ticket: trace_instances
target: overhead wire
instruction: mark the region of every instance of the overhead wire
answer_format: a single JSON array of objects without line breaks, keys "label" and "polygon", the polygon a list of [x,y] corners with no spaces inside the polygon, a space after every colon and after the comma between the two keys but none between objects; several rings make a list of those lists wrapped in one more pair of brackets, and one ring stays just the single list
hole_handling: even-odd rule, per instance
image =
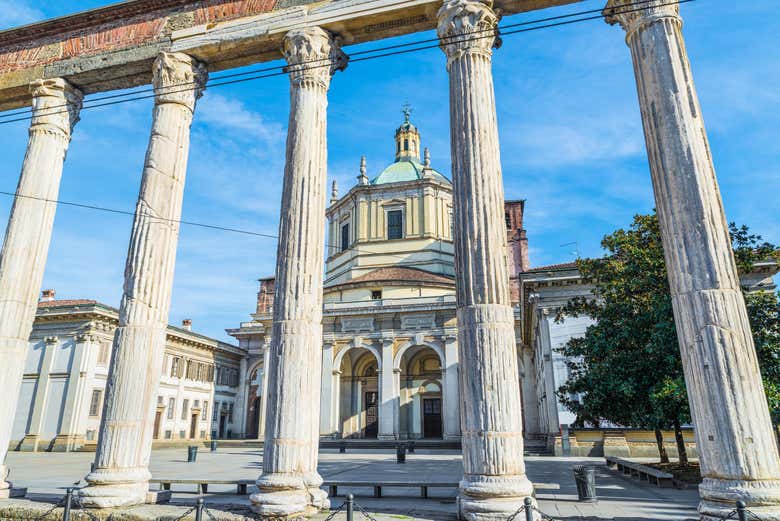
[{"label": "overhead wire", "polygon": [[[348,63],[353,63],[436,48],[443,44],[451,44],[528,32],[603,18],[605,9],[594,9],[500,26],[495,29],[474,31],[451,37],[427,39],[353,52],[349,56]],[[161,94],[171,94],[190,91],[197,82],[184,82],[161,89],[149,88],[84,100],[82,110],[109,106],[127,102],[154,98]],[[221,75],[208,80],[205,87],[210,88],[288,74],[289,65],[280,65],[246,71]],[[0,115],[0,125],[29,120],[36,116],[66,113],[68,105],[64,104],[41,109],[27,108]],[[316,59],[293,65],[297,71],[314,69],[333,66],[334,62],[330,59]],[[611,15],[624,14],[641,10],[646,4],[657,0],[640,0],[608,11]],[[666,3],[657,4],[658,7],[692,2],[696,0],[674,0]],[[600,14],[581,18],[565,19],[594,13]],[[542,22],[556,22],[530,27],[524,27]],[[22,114],[30,114],[24,117],[4,119]],[[504,30],[514,27],[525,28],[508,31]],[[239,77],[229,81],[219,81]],[[483,36],[470,36],[479,34]],[[151,93],[146,95],[138,94]]]},{"label": "overhead wire", "polygon": [[[209,229],[229,232],[258,237],[274,239],[278,240],[280,236],[272,234],[199,222],[179,219],[171,219],[155,216],[146,215],[147,220],[152,222],[178,224]],[[51,199],[5,191],[0,191],[0,195],[30,199],[48,203],[116,214],[135,217],[138,212],[104,207],[90,204],[59,200],[60,199]],[[406,256],[357,248],[351,248],[349,249],[363,253],[376,254],[402,259],[406,259]],[[325,247],[340,249],[339,246],[325,242]]]}]

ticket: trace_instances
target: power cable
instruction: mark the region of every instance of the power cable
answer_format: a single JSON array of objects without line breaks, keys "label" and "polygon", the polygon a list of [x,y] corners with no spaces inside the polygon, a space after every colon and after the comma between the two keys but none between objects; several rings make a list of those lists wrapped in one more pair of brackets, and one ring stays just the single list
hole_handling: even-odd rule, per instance
[{"label": "power cable", "polygon": [[[147,219],[152,222],[159,222],[172,223],[247,235],[278,240],[280,236],[271,234],[198,222],[158,217],[146,215]],[[137,213],[129,211],[110,208],[94,205],[54,199],[50,199],[34,196],[26,195],[5,191],[0,191],[0,195],[30,199],[45,202],[91,210],[135,217]],[[378,254],[401,259],[408,259],[404,256],[388,253],[357,248],[349,248],[355,251],[370,254]],[[330,244],[326,242],[325,247],[341,249],[338,245]],[[443,240],[438,239],[439,243]]]},{"label": "power cable", "polygon": [[[501,26],[496,29],[475,31],[452,37],[434,38],[354,52],[351,56],[370,55],[360,58],[351,58],[348,63],[353,63],[436,48],[443,44],[459,43],[550,28],[604,18],[603,9],[579,12]],[[164,89],[150,88],[86,100],[81,110],[115,105],[120,103],[153,98],[160,94],[171,94],[189,91],[195,81],[173,85]],[[289,65],[280,65],[236,73],[226,74],[211,79],[206,83],[205,88],[227,85],[288,74]],[[68,112],[68,110],[55,111],[68,106],[64,104],[40,109],[29,108],[0,115],[0,125],[22,121],[27,121],[38,115],[54,115]],[[333,61],[329,59],[320,59],[296,64],[296,71],[316,69],[333,66]],[[560,20],[597,12],[598,15],[579,18],[503,32],[503,29],[525,26],[547,21]],[[613,8],[609,14],[624,14],[641,10],[646,7],[635,7],[631,9]],[[696,0],[675,0],[667,3],[657,4],[658,7],[688,3]],[[646,4],[656,0],[641,0],[621,7],[628,7]],[[29,116],[2,120],[19,114],[32,114]],[[227,78],[233,78],[241,76],[249,77],[226,81],[219,81]],[[322,63],[314,66],[299,68],[299,65]],[[471,37],[468,35],[489,33],[483,36]],[[271,71],[278,71],[267,74],[253,74]],[[104,103],[95,103],[103,100],[114,100]],[[421,45],[432,42],[438,42],[432,45]],[[149,92],[154,94],[137,96]],[[177,87],[189,87],[176,90]]]}]

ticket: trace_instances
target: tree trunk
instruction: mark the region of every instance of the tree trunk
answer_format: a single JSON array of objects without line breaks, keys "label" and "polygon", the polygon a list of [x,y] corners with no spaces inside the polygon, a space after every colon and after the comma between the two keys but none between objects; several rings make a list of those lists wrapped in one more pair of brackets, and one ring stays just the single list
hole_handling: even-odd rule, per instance
[{"label": "tree trunk", "polygon": [[668,454],[664,445],[663,438],[663,434],[660,428],[656,428],[654,432],[655,432],[655,436],[660,458],[660,463],[669,463],[669,459]]},{"label": "tree trunk", "polygon": [[683,466],[688,466],[688,458],[684,440],[679,420],[675,418],[674,423],[675,439],[677,444],[679,463]]}]

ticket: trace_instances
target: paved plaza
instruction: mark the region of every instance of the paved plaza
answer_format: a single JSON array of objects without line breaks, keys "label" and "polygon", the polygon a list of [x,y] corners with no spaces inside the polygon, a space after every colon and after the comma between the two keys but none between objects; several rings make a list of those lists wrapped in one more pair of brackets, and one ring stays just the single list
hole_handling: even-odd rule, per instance
[{"label": "paved plaza", "polygon": [[[527,457],[526,462],[529,476],[536,486],[540,510],[558,520],[605,519],[618,521],[651,520],[683,521],[696,518],[697,490],[662,489],[645,485],[606,469],[603,458]],[[462,460],[458,451],[421,450],[408,455],[406,464],[396,464],[394,451],[362,449],[341,454],[334,450],[321,450],[319,470],[324,480],[363,481],[400,481],[407,479],[432,482],[457,481],[462,473]],[[260,472],[262,451],[255,448],[224,448],[212,453],[201,448],[196,463],[187,463],[186,448],[153,451],[150,471],[157,478],[255,479]],[[94,453],[25,453],[11,452],[7,462],[13,470],[12,481],[29,489],[29,498],[34,501],[51,501],[62,496],[64,488],[77,482],[88,473]],[[383,488],[383,499],[374,499],[370,488],[339,488],[339,494],[354,493],[359,503],[379,521],[392,519],[455,520],[455,489],[430,489],[430,499],[419,499],[419,489]],[[234,495],[235,487],[212,485],[204,497],[219,519],[243,519],[241,515],[219,514],[223,512],[247,513],[249,497]],[[600,501],[595,505],[578,503],[571,467],[585,462],[598,465],[597,488]],[[138,507],[133,511],[140,515],[175,516],[187,510],[180,505],[192,505],[197,497],[192,485],[173,485],[173,506]],[[334,508],[342,504],[344,497],[330,498]],[[334,519],[344,519],[343,513]],[[324,514],[314,519],[325,519]]]}]

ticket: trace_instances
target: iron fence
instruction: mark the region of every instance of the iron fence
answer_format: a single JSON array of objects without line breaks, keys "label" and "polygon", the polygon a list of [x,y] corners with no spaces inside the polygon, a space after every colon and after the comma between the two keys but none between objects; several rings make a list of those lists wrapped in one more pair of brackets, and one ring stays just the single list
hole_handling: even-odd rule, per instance
[{"label": "iron fence", "polygon": [[[68,487],[64,497],[55,505],[31,521],[56,521],[60,519],[64,521],[121,521],[112,514],[103,520],[87,509],[80,507],[74,499],[74,490],[79,490],[75,487]],[[339,513],[345,512],[347,521],[355,521],[356,512],[363,521],[377,521],[370,512],[357,502],[352,494],[348,494],[345,500],[338,507],[331,509],[324,521],[333,521]],[[208,508],[203,498],[198,498],[195,505],[176,517],[168,516],[158,517],[155,521],[182,521],[194,514],[194,521],[219,521],[218,517]],[[523,505],[505,520],[508,521],[535,521],[535,514],[543,521],[559,521],[538,509],[531,498],[526,498]],[[748,509],[743,501],[737,501],[735,509],[729,513],[725,520],[734,519],[738,521],[763,521],[758,515]],[[293,520],[285,518],[254,514],[243,515],[245,521],[306,521],[303,517]],[[58,509],[62,509],[62,518],[51,517]]]}]

